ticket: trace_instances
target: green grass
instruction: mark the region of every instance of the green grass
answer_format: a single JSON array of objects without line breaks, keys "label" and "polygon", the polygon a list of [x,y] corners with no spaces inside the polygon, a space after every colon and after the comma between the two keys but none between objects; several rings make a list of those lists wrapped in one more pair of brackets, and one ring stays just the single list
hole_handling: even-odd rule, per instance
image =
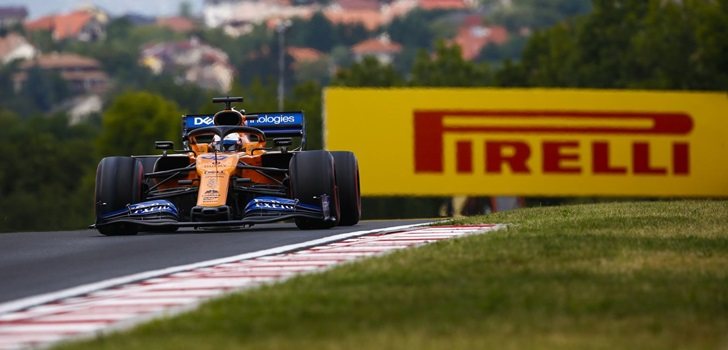
[{"label": "green grass", "polygon": [[277,285],[263,287],[207,303],[197,311],[143,325],[127,333],[104,336],[91,341],[66,345],[63,349],[286,349],[462,349],[483,348],[506,349],[725,349],[728,345],[728,200],[617,203],[525,209],[466,219],[465,223],[487,222],[511,224],[506,230],[442,242],[344,266],[323,273],[299,277]]}]

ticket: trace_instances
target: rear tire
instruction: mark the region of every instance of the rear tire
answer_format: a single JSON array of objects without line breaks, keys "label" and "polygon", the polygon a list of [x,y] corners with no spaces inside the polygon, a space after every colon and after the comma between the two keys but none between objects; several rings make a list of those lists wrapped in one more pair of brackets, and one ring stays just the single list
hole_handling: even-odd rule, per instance
[{"label": "rear tire", "polygon": [[[123,209],[129,205],[140,201],[142,196],[143,165],[139,160],[129,157],[107,157],[102,159],[97,168],[95,194],[95,211],[97,224],[101,223],[102,215]],[[97,228],[100,233],[107,236],[126,235],[134,235],[138,233],[138,229],[136,225],[124,223],[104,225]]]},{"label": "rear tire", "polygon": [[314,229],[327,229],[337,225],[340,217],[339,210],[339,204],[336,187],[336,181],[333,156],[328,152],[321,150],[314,151],[303,151],[295,154],[291,160],[289,169],[290,177],[291,190],[293,198],[297,199],[302,203],[320,206],[321,202],[318,197],[324,194],[329,196],[330,204],[330,214],[336,219],[331,221],[326,221],[322,219],[300,218],[296,218],[295,222],[298,228],[303,230]]},{"label": "rear tire", "polygon": [[336,182],[338,189],[340,212],[341,216],[339,225],[344,226],[352,226],[357,224],[361,217],[361,208],[360,185],[358,163],[356,157],[352,152],[344,151],[336,151],[331,153],[334,159]]}]

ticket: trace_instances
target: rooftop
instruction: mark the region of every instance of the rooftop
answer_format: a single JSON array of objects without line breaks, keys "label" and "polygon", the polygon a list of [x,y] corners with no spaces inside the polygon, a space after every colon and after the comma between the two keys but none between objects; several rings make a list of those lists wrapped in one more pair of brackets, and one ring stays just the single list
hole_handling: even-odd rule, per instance
[{"label": "rooftop", "polygon": [[458,34],[454,40],[462,49],[462,57],[466,60],[470,60],[475,59],[486,45],[493,44],[501,45],[507,41],[509,36],[507,30],[501,26],[495,26],[487,27],[480,25],[474,25],[470,26],[464,26],[460,28]]},{"label": "rooftop", "polygon": [[399,44],[391,41],[387,35],[381,35],[381,36],[363,41],[357,44],[352,47],[352,51],[357,54],[385,53],[397,53],[402,50],[402,46]]},{"label": "rooftop", "polygon": [[332,9],[325,11],[325,15],[330,22],[337,24],[361,24],[369,30],[373,30],[379,28],[383,23],[383,15],[377,10],[368,10],[364,9],[358,10],[349,10]]},{"label": "rooftop", "polygon": [[95,17],[95,14],[87,10],[79,10],[65,14],[45,16],[31,21],[26,22],[25,26],[27,30],[49,30],[53,32],[53,39],[60,40],[78,35],[87,23]]},{"label": "rooftop", "polygon": [[175,16],[171,17],[162,17],[158,18],[156,22],[157,26],[168,28],[173,31],[179,33],[187,33],[193,31],[197,27],[194,21],[188,18],[179,16]]},{"label": "rooftop", "polygon": [[98,61],[92,58],[86,57],[71,53],[59,53],[55,52],[53,53],[41,55],[30,61],[25,61],[21,66],[21,68],[26,69],[36,65],[42,68],[47,69],[78,68],[91,68],[100,69],[101,65]]},{"label": "rooftop", "polygon": [[22,36],[16,33],[10,33],[5,36],[0,38],[0,58],[4,57],[20,46],[28,43],[26,39]]},{"label": "rooftop", "polygon": [[319,60],[323,55],[323,53],[317,50],[312,48],[302,47],[288,47],[287,52],[296,62],[313,61]]},{"label": "rooftop", "polygon": [[419,0],[419,7],[425,10],[442,9],[464,9],[468,7],[464,0]]}]

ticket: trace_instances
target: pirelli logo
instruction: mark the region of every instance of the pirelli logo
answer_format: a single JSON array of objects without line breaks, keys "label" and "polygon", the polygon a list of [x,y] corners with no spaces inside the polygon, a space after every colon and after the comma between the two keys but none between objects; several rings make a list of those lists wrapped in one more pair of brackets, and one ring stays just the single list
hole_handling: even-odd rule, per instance
[{"label": "pirelli logo", "polygon": [[[431,174],[444,173],[445,157],[455,157],[456,174],[501,174],[507,169],[514,174],[580,174],[588,172],[595,175],[648,175],[667,176],[672,175],[685,176],[691,173],[691,159],[689,137],[694,128],[693,118],[687,113],[582,111],[526,110],[414,110],[414,169],[417,174]],[[611,139],[616,136],[628,136],[630,145],[626,161],[616,164],[610,162],[610,153],[614,152]],[[484,165],[482,169],[474,169],[474,147],[483,147]],[[656,151],[669,152],[671,160],[658,164],[654,163],[650,156]],[[455,154],[445,154],[445,138],[455,139]],[[657,147],[648,140],[656,137],[669,140],[668,145],[660,142],[659,150],[651,149]],[[523,140],[524,136],[543,135],[542,141],[536,143]],[[590,157],[583,157],[585,151]]]}]

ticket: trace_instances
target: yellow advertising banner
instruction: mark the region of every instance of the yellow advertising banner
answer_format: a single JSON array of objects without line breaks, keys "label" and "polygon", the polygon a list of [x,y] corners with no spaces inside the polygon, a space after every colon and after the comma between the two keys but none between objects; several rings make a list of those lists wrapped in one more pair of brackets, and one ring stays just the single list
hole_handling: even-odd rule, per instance
[{"label": "yellow advertising banner", "polygon": [[707,93],[595,90],[532,89],[391,89],[329,88],[324,93],[324,135],[326,148],[330,150],[352,150],[359,159],[362,195],[508,195],[588,196],[728,196],[728,95],[724,93]]}]

